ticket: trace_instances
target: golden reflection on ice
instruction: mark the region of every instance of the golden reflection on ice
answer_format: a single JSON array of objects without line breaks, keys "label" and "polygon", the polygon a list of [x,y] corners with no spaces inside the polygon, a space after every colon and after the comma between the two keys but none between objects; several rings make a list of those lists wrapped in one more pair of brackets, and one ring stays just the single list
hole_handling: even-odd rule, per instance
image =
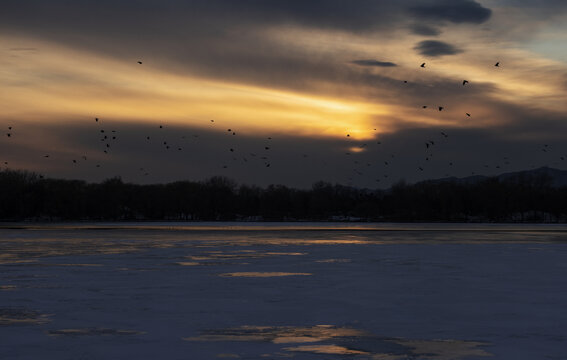
[{"label": "golden reflection on ice", "polygon": [[176,262],[175,264],[182,266],[197,266],[202,265],[202,263],[196,262]]},{"label": "golden reflection on ice", "polygon": [[37,263],[36,266],[51,266],[70,267],[100,267],[104,266],[102,264],[90,263]]},{"label": "golden reflection on ice", "polygon": [[39,325],[47,323],[50,321],[49,317],[50,315],[45,314],[41,314],[36,311],[26,309],[12,308],[0,308],[0,326],[5,325]]},{"label": "golden reflection on ice", "polygon": [[283,326],[278,327],[264,326],[242,326],[237,328],[233,328],[218,330],[207,330],[197,337],[183,338],[187,341],[254,341],[271,342],[276,344],[291,343],[301,343],[318,342],[332,339],[338,337],[346,337],[365,336],[365,332],[355,329],[330,325],[315,325],[317,326],[305,327]]},{"label": "golden reflection on ice", "polygon": [[368,355],[369,352],[352,349],[347,348],[342,346],[334,345],[302,345],[304,346],[291,347],[287,347],[282,350],[297,352],[307,352],[319,354],[325,354],[348,355]]},{"label": "golden reflection on ice", "polygon": [[417,340],[397,339],[391,341],[400,345],[411,348],[411,352],[416,355],[431,360],[449,360],[458,359],[475,356],[480,357],[485,357],[491,356],[493,355],[477,347],[489,345],[486,343],[470,341],[452,340]]},{"label": "golden reflection on ice", "polygon": [[275,277],[296,276],[309,276],[313,274],[309,273],[302,273],[280,272],[233,272],[231,273],[224,273],[217,275],[223,277]]},{"label": "golden reflection on ice", "polygon": [[106,328],[79,328],[77,329],[69,329],[51,330],[47,331],[47,334],[53,336],[94,336],[117,335],[138,335],[145,334],[145,332],[138,331],[134,330],[129,330]]},{"label": "golden reflection on ice", "polygon": [[[459,360],[474,356],[478,357],[493,356],[479,347],[489,344],[480,342],[446,339],[448,340],[433,340],[390,338],[380,337],[362,330],[346,327],[340,327],[332,325],[317,325],[304,327],[284,326],[243,326],[235,328],[203,331],[200,336],[183,338],[187,341],[232,341],[269,342],[275,344],[296,344],[296,346],[287,346],[280,349],[289,353],[301,352],[305,353],[329,355],[365,355],[364,359],[379,360],[403,360],[410,359],[433,360]],[[373,350],[365,349],[364,345],[368,346],[370,340]],[[384,352],[379,350],[382,346]],[[392,343],[396,346],[393,350]],[[361,340],[360,345],[356,345]]]},{"label": "golden reflection on ice", "polygon": [[321,263],[348,263],[352,261],[351,259],[320,259],[322,260],[317,260],[314,262]]},{"label": "golden reflection on ice", "polygon": [[299,256],[306,255],[306,253],[298,252],[264,252],[253,250],[241,250],[237,251],[230,252],[216,251],[212,251],[199,255],[190,255],[185,258],[196,261],[219,260],[248,259],[257,258],[262,258],[276,256]]}]

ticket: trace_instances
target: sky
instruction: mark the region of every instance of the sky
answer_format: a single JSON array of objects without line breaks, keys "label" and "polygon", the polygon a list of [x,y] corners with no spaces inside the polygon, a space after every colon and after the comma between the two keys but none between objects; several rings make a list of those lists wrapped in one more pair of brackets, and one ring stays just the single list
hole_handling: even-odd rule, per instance
[{"label": "sky", "polygon": [[401,180],[410,182],[450,176],[491,175],[546,166],[567,169],[567,2],[559,0],[406,0],[396,1],[374,0],[239,0],[133,1],[88,0],[2,0],[0,10],[0,169],[26,169],[48,177],[78,179],[96,182],[117,176],[130,183],[162,183],[183,180],[202,180],[221,174],[242,183],[260,185],[279,184],[308,189],[316,180],[368,188],[385,188]]}]

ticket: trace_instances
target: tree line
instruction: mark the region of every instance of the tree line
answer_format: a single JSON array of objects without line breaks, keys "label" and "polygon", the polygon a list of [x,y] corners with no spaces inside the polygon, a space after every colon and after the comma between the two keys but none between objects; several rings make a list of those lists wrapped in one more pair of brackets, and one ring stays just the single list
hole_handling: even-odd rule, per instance
[{"label": "tree line", "polygon": [[80,180],[50,179],[28,171],[2,170],[0,174],[0,221],[72,221],[189,220],[214,221],[233,220],[292,221],[299,220],[322,221],[388,221],[411,222],[567,222],[567,187],[552,187],[550,178],[543,176],[502,180],[491,178],[472,183],[453,181],[426,181],[411,185],[401,181],[386,190],[369,190],[317,181],[310,189],[296,189],[281,185],[262,187],[238,184],[229,178],[216,176],[204,181],[180,181],[164,184],[143,185],[123,182],[120,178],[111,178],[99,183],[88,183]]}]

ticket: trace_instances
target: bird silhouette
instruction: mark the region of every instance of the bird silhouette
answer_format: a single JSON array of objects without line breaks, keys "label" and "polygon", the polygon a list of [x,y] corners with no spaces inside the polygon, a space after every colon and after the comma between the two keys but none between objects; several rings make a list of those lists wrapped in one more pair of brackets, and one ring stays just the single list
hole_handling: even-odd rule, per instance
[{"label": "bird silhouette", "polygon": [[141,65],[142,63],[142,61],[137,61],[137,63]]},{"label": "bird silhouette", "polygon": [[467,80],[463,80],[462,84],[463,86],[467,84],[468,83],[470,82]]},{"label": "bird silhouette", "polygon": [[425,68],[426,63],[422,63],[420,66],[421,68]]},{"label": "bird silhouette", "polygon": [[444,108],[445,107],[439,106],[438,109],[440,111],[442,111]]},{"label": "bird silhouette", "polygon": [[494,64],[495,67],[499,67],[500,65],[500,63],[498,62]]},{"label": "bird silhouette", "polygon": [[469,118],[471,115],[470,113],[466,113],[466,114]]}]

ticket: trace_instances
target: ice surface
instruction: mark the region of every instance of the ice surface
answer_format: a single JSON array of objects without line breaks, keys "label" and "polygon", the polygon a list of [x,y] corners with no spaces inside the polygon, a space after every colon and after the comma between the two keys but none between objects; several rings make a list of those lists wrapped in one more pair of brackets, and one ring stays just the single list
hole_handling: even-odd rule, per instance
[{"label": "ice surface", "polygon": [[481,359],[567,359],[567,284],[567,229],[562,226],[515,225],[371,224],[186,224],[65,224],[53,226],[23,226],[19,224],[0,227],[0,359],[204,359],[227,358],[258,359],[426,359],[430,360]]}]

